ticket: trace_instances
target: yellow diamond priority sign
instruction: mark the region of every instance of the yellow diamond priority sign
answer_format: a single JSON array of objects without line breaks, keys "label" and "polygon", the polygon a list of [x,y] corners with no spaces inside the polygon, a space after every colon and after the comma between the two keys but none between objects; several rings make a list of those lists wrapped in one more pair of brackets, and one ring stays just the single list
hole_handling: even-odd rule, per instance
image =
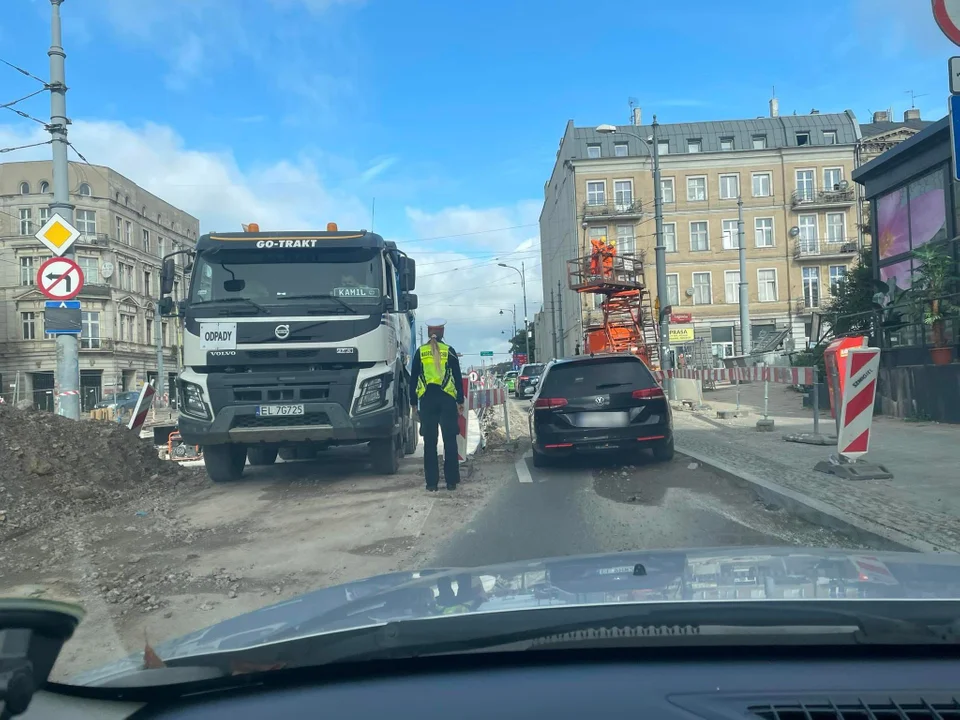
[{"label": "yellow diamond priority sign", "polygon": [[57,256],[62,256],[75,242],[81,233],[58,213],[54,213],[38,232],[34,235],[39,241],[53,252]]}]

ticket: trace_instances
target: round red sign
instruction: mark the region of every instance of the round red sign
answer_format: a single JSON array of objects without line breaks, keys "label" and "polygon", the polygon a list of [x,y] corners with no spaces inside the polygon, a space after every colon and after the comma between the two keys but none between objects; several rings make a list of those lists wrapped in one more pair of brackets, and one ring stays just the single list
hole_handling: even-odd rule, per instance
[{"label": "round red sign", "polygon": [[932,0],[933,12],[936,21],[942,32],[956,45],[960,45],[960,0]]}]

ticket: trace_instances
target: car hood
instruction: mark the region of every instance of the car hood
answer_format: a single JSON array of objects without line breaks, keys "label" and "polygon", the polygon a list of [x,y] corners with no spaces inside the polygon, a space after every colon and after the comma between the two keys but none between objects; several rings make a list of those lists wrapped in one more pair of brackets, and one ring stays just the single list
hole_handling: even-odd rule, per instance
[{"label": "car hood", "polygon": [[[377,623],[428,618],[456,612],[483,613],[561,605],[720,600],[783,600],[841,598],[893,598],[960,599],[960,555],[929,553],[877,553],[810,548],[736,548],[635,552],[575,556],[519,562],[476,568],[443,568],[387,574],[317,590],[230,619],[152,647],[163,660],[250,647],[276,639],[336,631]],[[143,653],[136,653],[113,664],[69,678],[71,684],[98,684],[143,668]]]}]

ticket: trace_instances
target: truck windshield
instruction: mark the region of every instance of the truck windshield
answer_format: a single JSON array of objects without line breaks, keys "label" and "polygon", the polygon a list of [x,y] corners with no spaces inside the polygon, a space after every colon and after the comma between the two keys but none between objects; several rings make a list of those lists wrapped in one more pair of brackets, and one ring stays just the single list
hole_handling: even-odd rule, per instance
[{"label": "truck windshield", "polygon": [[382,267],[379,250],[368,248],[353,249],[279,250],[223,250],[198,256],[192,275],[190,302],[197,304],[244,298],[261,305],[283,305],[305,299],[339,308],[362,308],[367,311],[382,303],[384,294]]}]

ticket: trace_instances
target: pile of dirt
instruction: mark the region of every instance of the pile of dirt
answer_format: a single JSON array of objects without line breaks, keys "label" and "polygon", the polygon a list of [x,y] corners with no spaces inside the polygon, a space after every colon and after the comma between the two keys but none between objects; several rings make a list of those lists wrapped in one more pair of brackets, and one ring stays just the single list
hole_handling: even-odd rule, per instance
[{"label": "pile of dirt", "polygon": [[188,482],[197,482],[198,474],[195,470],[183,468],[174,462],[161,460],[151,442],[140,439],[137,434],[116,423],[97,421],[74,421],[49,413],[31,410],[20,410],[0,404],[0,541],[19,535],[52,521],[109,507]]}]

